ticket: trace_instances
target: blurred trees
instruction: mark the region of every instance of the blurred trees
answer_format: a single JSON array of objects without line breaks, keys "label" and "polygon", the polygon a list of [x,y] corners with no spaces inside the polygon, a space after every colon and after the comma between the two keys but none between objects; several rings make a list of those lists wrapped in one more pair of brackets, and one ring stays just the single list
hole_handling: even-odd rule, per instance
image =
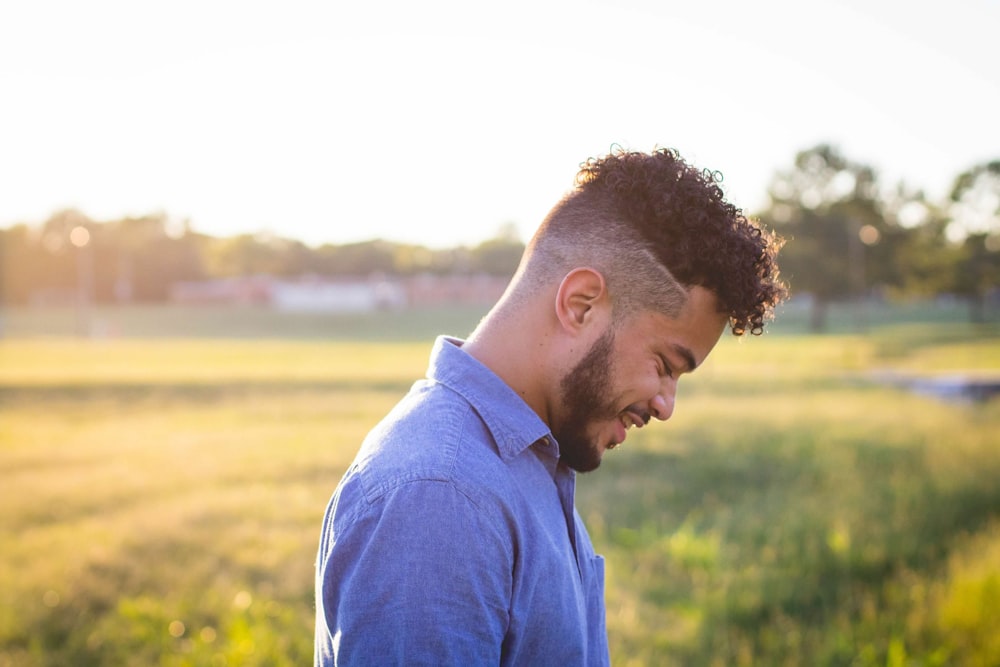
[{"label": "blurred trees", "polygon": [[[872,166],[849,159],[834,146],[821,144],[798,153],[789,168],[775,172],[769,187],[769,204],[756,216],[787,239],[780,262],[794,296],[810,298],[812,328],[822,330],[830,303],[864,299],[948,295],[969,301],[971,319],[985,319],[990,298],[996,297],[1000,283],[1000,160],[974,165],[957,175],[945,201],[933,201],[900,183],[887,188]],[[524,248],[512,223],[504,223],[492,238],[476,246],[439,249],[380,240],[313,247],[271,234],[244,234],[224,239],[195,233],[188,222],[174,220],[162,213],[98,223],[77,210],[62,210],[36,228],[22,224],[0,230],[0,303],[16,304],[72,301],[85,289],[97,302],[162,301],[175,282],[260,274],[289,277],[307,274],[322,276],[453,274],[513,275]]]},{"label": "blurred trees", "polygon": [[950,222],[945,231],[953,238],[962,239],[953,264],[952,280],[945,288],[967,300],[970,305],[970,316],[973,321],[981,321],[985,315],[986,299],[991,289],[995,291],[1000,283],[1000,159],[975,166],[957,177],[950,193]]},{"label": "blurred trees", "polygon": [[949,201],[938,204],[927,201],[923,193],[911,191],[901,184],[891,190],[884,187],[873,167],[849,160],[833,146],[822,144],[799,153],[790,169],[776,172],[769,187],[769,204],[758,216],[788,240],[779,259],[784,274],[794,295],[807,295],[811,300],[811,329],[818,331],[825,327],[827,307],[834,302],[907,294],[924,296],[950,294],[971,300],[973,317],[983,318],[987,297],[1000,283],[1000,161],[977,166],[957,177]]},{"label": "blurred trees", "polygon": [[166,299],[171,284],[180,280],[198,279],[204,277],[200,246],[206,238],[187,232],[176,233],[164,213],[98,224],[77,210],[58,211],[37,229],[22,224],[0,231],[0,273],[0,300],[5,303],[58,303],[68,301],[80,288],[81,278],[86,278],[88,297],[99,302],[157,301]]},{"label": "blurred trees", "polygon": [[176,223],[161,213],[135,218],[126,218],[99,226],[94,224],[93,237],[100,248],[101,261],[96,270],[100,288],[96,297],[102,301],[161,301],[167,298],[170,286],[176,281],[202,279],[206,274],[202,259],[201,246],[205,238],[192,233],[187,222]]},{"label": "blurred trees", "polygon": [[776,173],[769,189],[771,208],[761,214],[762,221],[781,232],[789,240],[781,256],[782,270],[796,291],[809,293],[812,298],[812,327],[819,330],[824,326],[827,307],[830,302],[860,296],[869,281],[878,280],[893,283],[899,281],[890,263],[881,262],[863,247],[881,245],[877,255],[887,255],[893,250],[882,237],[888,237],[889,225],[877,196],[875,171],[869,166],[850,162],[832,147],[822,145],[797,154],[793,169]]},{"label": "blurred trees", "polygon": [[[74,210],[58,211],[38,228],[20,224],[0,230],[0,303],[8,305],[34,303],[72,303],[77,299],[84,270],[89,284],[89,299],[101,303],[152,302],[167,300],[171,286],[177,282],[263,274],[287,278],[307,274],[323,276],[412,275],[423,273],[513,275],[524,247],[510,226],[502,227],[497,237],[473,247],[438,249],[379,240],[339,245],[308,246],[299,241],[266,234],[243,234],[225,239],[194,233],[186,221],[178,223],[161,213],[100,223]],[[86,230],[86,242],[76,246],[71,239],[78,228]]]}]

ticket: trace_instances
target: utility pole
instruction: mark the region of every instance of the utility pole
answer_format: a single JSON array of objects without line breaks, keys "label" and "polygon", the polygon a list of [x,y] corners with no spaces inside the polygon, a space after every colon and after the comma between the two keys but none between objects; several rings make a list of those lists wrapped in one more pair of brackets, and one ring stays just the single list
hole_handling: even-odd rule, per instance
[{"label": "utility pole", "polygon": [[79,225],[70,230],[70,242],[76,248],[77,262],[77,335],[84,338],[90,337],[92,329],[91,322],[91,305],[94,281],[94,266],[90,232],[85,226]]},{"label": "utility pole", "polygon": [[851,300],[855,330],[861,334],[865,328],[864,301],[865,296],[864,291],[865,278],[864,273],[864,251],[860,234],[861,225],[852,219],[847,226],[848,256],[848,270],[851,289]]}]

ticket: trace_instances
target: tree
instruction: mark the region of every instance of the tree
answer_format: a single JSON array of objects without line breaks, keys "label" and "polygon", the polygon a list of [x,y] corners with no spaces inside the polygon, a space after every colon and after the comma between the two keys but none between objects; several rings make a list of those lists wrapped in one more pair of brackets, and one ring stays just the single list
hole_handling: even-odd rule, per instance
[{"label": "tree", "polygon": [[953,292],[969,302],[971,321],[981,321],[985,319],[986,301],[991,290],[996,290],[1000,282],[1000,159],[977,165],[959,175],[955,180],[950,195],[950,205],[951,219],[947,227],[948,237],[959,240],[960,244],[950,287]]},{"label": "tree", "polygon": [[987,297],[991,290],[997,290],[1000,282],[1000,248],[994,241],[995,237],[991,237],[984,233],[969,234],[960,247],[955,268],[953,287],[955,293],[968,301],[970,321],[983,322],[986,318],[986,307]]},{"label": "tree", "polygon": [[475,271],[497,276],[511,277],[517,268],[525,248],[524,243],[520,240],[516,226],[512,223],[506,223],[499,228],[496,236],[483,242],[471,250],[471,261]]},{"label": "tree", "polygon": [[822,144],[797,154],[793,169],[775,174],[769,189],[770,205],[760,216],[764,222],[778,231],[788,240],[782,252],[782,269],[794,293],[807,293],[812,297],[811,328],[817,332],[825,328],[827,308],[830,303],[851,298],[860,299],[877,287],[901,285],[903,277],[895,255],[906,239],[907,231],[884,214],[875,170],[867,165],[850,161],[831,145]]},{"label": "tree", "polygon": [[395,272],[396,262],[396,251],[393,243],[382,240],[373,240],[343,245],[322,245],[318,250],[323,273],[327,275],[364,276],[374,273],[380,273],[391,274]]},{"label": "tree", "polygon": [[106,223],[101,237],[103,246],[110,247],[104,254],[108,260],[104,262],[99,298],[106,301],[126,302],[133,301],[160,301],[166,298],[173,282],[201,279],[205,274],[202,253],[204,238],[192,233],[187,223],[174,224],[164,212],[134,217],[127,217]]},{"label": "tree", "polygon": [[886,215],[892,217],[908,230],[905,240],[901,243],[896,257],[901,275],[903,291],[907,294],[926,297],[952,291],[951,284],[954,266],[958,260],[957,248],[947,240],[946,230],[950,221],[944,206],[927,200],[923,192],[908,192],[901,185],[886,203]]},{"label": "tree", "polygon": [[251,234],[241,234],[233,237],[213,238],[206,240],[206,272],[213,277],[230,277],[262,274],[281,275],[285,267],[282,255],[285,245],[283,240],[266,236]]},{"label": "tree", "polygon": [[47,258],[40,244],[33,239],[33,230],[24,224],[19,224],[5,230],[0,230],[0,304],[21,304],[26,303],[32,290],[44,279],[45,273],[44,262]]}]

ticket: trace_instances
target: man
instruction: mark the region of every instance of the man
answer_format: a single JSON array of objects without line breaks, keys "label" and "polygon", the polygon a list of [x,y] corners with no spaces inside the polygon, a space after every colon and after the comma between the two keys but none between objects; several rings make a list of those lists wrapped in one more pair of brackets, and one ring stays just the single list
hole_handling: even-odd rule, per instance
[{"label": "man", "polygon": [[554,207],[532,239],[505,294],[465,342],[442,337],[435,344],[428,373],[368,436],[328,506],[318,556],[316,580],[316,665],[603,665],[609,663],[604,609],[603,566],[574,507],[575,473],[597,469],[605,453],[624,442],[628,428],[671,417],[678,378],[698,368],[716,344],[727,322],[735,334],[759,333],[784,293],[775,260],[779,243],[726,201],[712,174],[689,167],[674,151],[659,150],[649,154],[621,151],[583,164],[572,191]]}]

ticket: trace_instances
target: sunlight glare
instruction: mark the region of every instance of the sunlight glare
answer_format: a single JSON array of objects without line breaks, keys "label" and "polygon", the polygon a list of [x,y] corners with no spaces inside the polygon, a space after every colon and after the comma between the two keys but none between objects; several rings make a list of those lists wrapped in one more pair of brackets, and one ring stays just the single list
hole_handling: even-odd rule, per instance
[{"label": "sunlight glare", "polygon": [[243,610],[248,609],[252,603],[252,595],[247,591],[243,590],[236,595],[233,603],[236,608]]},{"label": "sunlight glare", "polygon": [[872,225],[866,224],[859,229],[859,238],[865,245],[870,246],[874,245],[878,243],[881,235],[878,229]]},{"label": "sunlight glare", "polygon": [[171,636],[175,638],[179,638],[183,636],[186,629],[184,623],[178,620],[175,620],[170,623],[168,627],[168,631]]},{"label": "sunlight glare", "polygon": [[90,232],[85,226],[76,226],[71,230],[69,239],[72,245],[78,248],[82,248],[89,244],[90,238]]}]

